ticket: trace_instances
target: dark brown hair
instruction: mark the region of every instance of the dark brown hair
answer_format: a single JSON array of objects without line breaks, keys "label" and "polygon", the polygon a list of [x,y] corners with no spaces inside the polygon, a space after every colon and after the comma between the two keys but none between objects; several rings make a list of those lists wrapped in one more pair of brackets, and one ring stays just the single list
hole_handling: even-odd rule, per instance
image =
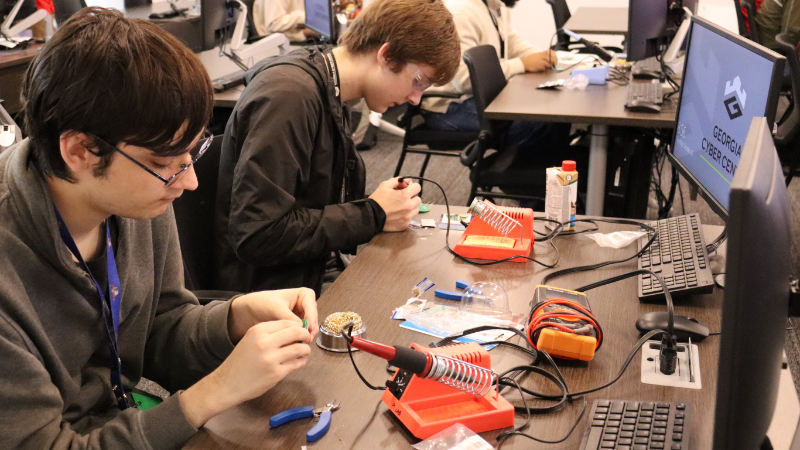
[{"label": "dark brown hair", "polygon": [[453,78],[460,62],[460,43],[452,15],[441,0],[377,0],[363,10],[351,24],[339,40],[339,44],[345,47],[350,53],[362,54],[378,50],[384,43],[388,43],[388,58],[394,65],[393,70],[399,72],[408,63],[419,63],[433,67],[436,73],[434,81],[436,85],[446,84]]},{"label": "dark brown hair", "polygon": [[[95,135],[115,146],[121,142],[147,148],[159,156],[175,156],[186,152],[193,139],[206,127],[211,115],[213,104],[213,91],[205,68],[196,56],[181,42],[156,25],[146,21],[126,18],[117,10],[93,7],[83,9],[61,25],[51,40],[45,44],[28,69],[22,89],[25,117],[25,131],[31,140],[33,160],[42,173],[71,181],[71,174],[60,153],[60,135],[69,132],[81,132]],[[95,173],[101,177],[114,155],[89,142],[101,160]]]}]

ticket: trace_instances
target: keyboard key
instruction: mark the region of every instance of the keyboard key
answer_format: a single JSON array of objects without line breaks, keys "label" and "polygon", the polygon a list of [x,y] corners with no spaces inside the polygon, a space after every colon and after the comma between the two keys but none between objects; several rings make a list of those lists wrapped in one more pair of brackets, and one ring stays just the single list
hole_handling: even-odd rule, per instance
[{"label": "keyboard key", "polygon": [[680,444],[676,443],[674,443],[671,448],[671,450],[682,450],[682,446]]},{"label": "keyboard key", "polygon": [[605,421],[601,420],[593,420],[592,425],[594,427],[603,427],[605,423]]},{"label": "keyboard key", "polygon": [[592,427],[588,436],[586,445],[586,449],[596,450],[598,447],[601,441],[602,432],[602,428],[596,427]]},{"label": "keyboard key", "polygon": [[682,433],[683,431],[683,426],[674,426],[672,431],[675,433]]},{"label": "keyboard key", "polygon": [[685,413],[683,412],[677,412],[675,415],[676,418],[680,419],[684,419],[685,417]]},{"label": "keyboard key", "polygon": [[607,426],[612,427],[619,427],[620,425],[620,421],[608,421],[607,424]]},{"label": "keyboard key", "polygon": [[630,418],[627,418],[623,419],[623,424],[628,425],[635,425],[636,423],[636,419]]},{"label": "keyboard key", "polygon": [[605,414],[595,414],[594,419],[595,420],[605,420],[607,417],[607,415]]},{"label": "keyboard key", "polygon": [[632,438],[634,435],[635,434],[631,431],[623,431],[619,433],[620,438]]},{"label": "keyboard key", "polygon": [[632,424],[624,424],[626,425],[622,425],[621,429],[624,431],[633,431],[635,430],[635,426]]},{"label": "keyboard key", "polygon": [[664,414],[656,414],[655,416],[655,420],[658,421],[666,421],[668,420],[668,416]]},{"label": "keyboard key", "polygon": [[606,434],[604,435],[603,436],[603,441],[616,441],[617,437],[616,435]]},{"label": "keyboard key", "polygon": [[683,426],[684,424],[684,419],[675,419],[674,421],[674,425],[678,425]]},{"label": "keyboard key", "polygon": [[608,400],[601,400],[597,402],[598,408],[603,407],[607,408],[608,407],[609,407],[611,402]]},{"label": "keyboard key", "polygon": [[678,442],[680,442],[682,439],[682,434],[680,433],[674,433],[672,436],[672,440]]},{"label": "keyboard key", "polygon": [[652,417],[653,415],[653,411],[651,410],[649,411],[641,411],[640,414],[641,417]]},{"label": "keyboard key", "polygon": [[609,420],[613,420],[618,421],[622,419],[622,414],[609,414],[608,419]]},{"label": "keyboard key", "polygon": [[649,430],[650,428],[650,424],[646,424],[640,423],[637,427],[638,430]]},{"label": "keyboard key", "polygon": [[618,433],[619,429],[618,427],[606,427],[605,429],[605,433],[610,434],[614,434],[616,435]]},{"label": "keyboard key", "polygon": [[629,418],[635,418],[638,416],[637,412],[631,411],[625,413],[624,417]]},{"label": "keyboard key", "polygon": [[632,450],[647,450],[647,446],[645,445],[634,445],[632,448]]},{"label": "keyboard key", "polygon": [[620,401],[613,401],[611,405],[610,412],[619,414],[623,413],[624,409],[624,402]]},{"label": "keyboard key", "polygon": [[601,448],[609,448],[611,449],[615,447],[615,442],[604,441],[601,445]]},{"label": "keyboard key", "polygon": [[654,442],[664,442],[665,440],[665,436],[663,435],[655,435],[651,436],[651,443]]},{"label": "keyboard key", "polygon": [[639,409],[639,403],[637,402],[628,402],[626,406],[626,411],[638,411]]},{"label": "keyboard key", "polygon": [[666,433],[666,428],[664,428],[654,427],[652,431],[653,434],[656,435],[665,435]]},{"label": "keyboard key", "polygon": [[608,407],[597,407],[595,411],[595,413],[600,413],[604,414],[608,412]]},{"label": "keyboard key", "polygon": [[633,442],[632,439],[628,438],[623,438],[618,440],[618,445],[628,445],[626,446],[632,445]]},{"label": "keyboard key", "polygon": [[652,449],[659,449],[659,450],[664,448],[664,443],[662,442],[651,442],[650,447]]},{"label": "keyboard key", "polygon": [[639,423],[644,423],[649,424],[652,422],[652,418],[650,417],[643,417],[639,418]]},{"label": "keyboard key", "polygon": [[648,439],[645,437],[636,437],[634,441],[635,444],[645,444],[645,445],[649,443],[649,439]]},{"label": "keyboard key", "polygon": [[649,437],[650,435],[650,434],[649,430],[640,430],[636,431],[636,436],[639,437]]},{"label": "keyboard key", "polygon": [[620,445],[618,444],[616,448],[616,450],[630,450],[631,448],[630,446],[626,445]]},{"label": "keyboard key", "polygon": [[670,408],[670,404],[665,402],[661,402],[657,403],[657,408],[661,408],[664,409],[664,408],[668,409]]},{"label": "keyboard key", "polygon": [[666,428],[667,425],[667,421],[655,421],[653,424],[654,427],[657,427]]}]

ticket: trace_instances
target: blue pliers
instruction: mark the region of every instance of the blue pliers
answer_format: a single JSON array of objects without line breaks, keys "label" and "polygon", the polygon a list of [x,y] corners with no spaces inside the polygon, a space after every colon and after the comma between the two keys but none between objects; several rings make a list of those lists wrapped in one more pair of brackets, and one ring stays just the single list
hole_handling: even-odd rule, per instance
[{"label": "blue pliers", "polygon": [[290,409],[279,413],[271,417],[269,421],[271,427],[276,427],[291,421],[304,418],[316,417],[320,420],[312,429],[307,432],[307,442],[314,442],[320,438],[328,431],[330,427],[332,411],[338,410],[340,403],[335,400],[316,410],[313,406],[307,406]]}]

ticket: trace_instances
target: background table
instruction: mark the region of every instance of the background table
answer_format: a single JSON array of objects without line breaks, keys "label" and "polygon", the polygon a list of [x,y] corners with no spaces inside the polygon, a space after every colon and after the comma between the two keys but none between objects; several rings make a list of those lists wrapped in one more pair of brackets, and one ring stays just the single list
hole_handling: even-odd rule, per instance
[{"label": "background table", "polygon": [[[381,392],[369,390],[357,377],[346,354],[329,353],[313,345],[307,366],[292,374],[263,396],[226,412],[210,421],[186,448],[267,448],[298,449],[305,444],[305,434],[314,424],[299,421],[270,430],[268,422],[270,416],[288,408],[314,404],[320,406],[334,399],[341,401],[341,409],[333,413],[331,429],[314,447],[330,449],[410,449],[409,444],[418,442],[380,401]],[[370,339],[393,345],[428,344],[438,339],[398,327],[400,322],[389,319],[392,310],[411,297],[411,288],[424,277],[430,277],[440,289],[455,290],[455,280],[496,282],[508,291],[512,311],[526,312],[534,288],[548,270],[534,263],[505,263],[488,267],[480,267],[457,261],[444,248],[444,230],[421,229],[377,235],[318,301],[321,319],[336,311],[356,311],[364,318]],[[625,357],[639,338],[634,322],[644,312],[664,310],[664,306],[639,304],[634,278],[588,292],[592,308],[604,329],[606,340],[592,362],[558,362],[570,389],[575,391],[600,385],[616,375]],[[692,449],[711,448],[719,348],[719,336],[711,336],[699,345],[703,390],[669,388],[639,383],[641,358],[638,354],[621,379],[610,387],[589,395],[589,406],[594,398],[663,401],[683,401],[694,405],[695,413],[688,439]],[[585,236],[559,237],[554,241],[560,251],[560,268],[620,258],[636,252],[634,247],[618,250],[602,249]],[[712,294],[676,300],[676,312],[697,318],[714,332],[720,330],[721,291]],[[565,434],[580,412],[582,403],[578,402],[554,413],[533,417],[528,432],[542,439],[558,439]],[[635,261],[554,280],[552,284],[567,288],[573,288],[636,269]],[[373,384],[382,385],[390,376],[385,370],[385,361],[359,351],[354,357],[364,376]],[[493,368],[500,371],[528,361],[512,350],[499,347],[491,352]],[[556,447],[515,437],[502,445],[504,449],[551,449]],[[548,243],[536,243],[535,258],[550,263],[556,255]],[[586,422],[585,416],[569,439],[558,448],[578,448]],[[536,376],[531,376],[523,384],[552,394],[556,389]],[[705,226],[706,240],[715,238],[723,227]],[[435,205],[425,217],[438,217],[444,209]],[[724,266],[724,255],[711,262],[717,272]],[[491,444],[500,431],[482,433]],[[454,244],[461,232],[451,232],[450,241]],[[608,231],[618,226],[601,225],[601,230]],[[505,397],[513,401],[518,396],[509,392]],[[432,301],[434,292],[430,291],[423,297]],[[460,206],[451,212],[466,212]],[[517,425],[522,423],[523,417],[518,414]]]},{"label": "background table", "polygon": [[18,50],[6,50],[0,51],[0,99],[3,100],[3,107],[12,115],[20,111],[22,107],[20,100],[21,87],[27,67],[39,51],[43,44],[30,44],[26,49]]},{"label": "background table", "polygon": [[609,83],[605,85],[588,85],[585,91],[570,91],[565,88],[554,90],[549,89],[543,90],[537,89],[543,82],[570,77],[571,71],[557,73],[551,71],[544,73],[527,73],[512,77],[502,91],[486,109],[486,117],[491,120],[520,120],[587,124],[591,125],[590,134],[590,151],[586,215],[599,216],[603,215],[608,144],[608,126],[644,127],[653,128],[673,128],[676,114],[676,103],[665,103],[659,114],[629,112],[624,108],[627,94],[627,87]]},{"label": "background table", "polygon": [[618,8],[606,7],[579,7],[567,21],[563,28],[568,29],[579,34],[625,35],[628,29],[628,8],[622,7]]}]

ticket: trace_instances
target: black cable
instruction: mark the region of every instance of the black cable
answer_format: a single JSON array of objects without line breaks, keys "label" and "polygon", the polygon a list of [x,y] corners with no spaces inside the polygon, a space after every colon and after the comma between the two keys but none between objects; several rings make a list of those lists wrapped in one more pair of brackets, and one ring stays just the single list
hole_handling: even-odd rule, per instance
[{"label": "black cable", "polygon": [[631,220],[621,219],[575,219],[563,223],[565,224],[590,221],[590,220],[614,224],[633,225],[643,228],[649,232],[654,233],[648,241],[637,253],[625,259],[609,261],[590,265],[581,266],[564,269],[547,274],[541,281],[541,285],[547,285],[550,280],[565,275],[593,270],[601,268],[610,265],[622,263],[629,261],[642,255],[652,244],[658,237],[658,231],[654,228],[644,223]]},{"label": "black cable", "polygon": [[592,289],[603,286],[638,275],[650,274],[657,279],[665,296],[668,310],[668,330],[669,336],[674,336],[674,307],[671,295],[667,286],[661,276],[650,270],[644,269],[640,269],[634,271],[600,281],[575,289],[576,292],[585,292]]},{"label": "black cable", "polygon": [[447,218],[448,218],[446,227],[445,246],[447,251],[459,259],[470,264],[480,266],[487,266],[522,258],[533,262],[548,268],[554,268],[557,264],[560,257],[557,247],[550,241],[551,246],[556,250],[556,260],[551,264],[547,264],[525,255],[516,255],[498,260],[484,260],[478,261],[474,259],[465,257],[455,252],[450,246],[449,242],[450,222],[449,218],[451,218],[449,206],[445,191],[440,184],[432,180],[423,177],[415,176],[401,176],[398,181],[401,183],[406,179],[413,179],[431,183],[438,187],[442,193],[445,202]]},{"label": "black cable", "polygon": [[364,384],[369,388],[373,390],[383,390],[387,387],[380,387],[374,386],[367,381],[361,373],[358,368],[354,360],[353,356],[353,352],[351,347],[351,343],[353,339],[351,335],[354,324],[351,322],[342,327],[342,333],[341,333],[345,340],[347,345],[348,354],[350,358],[352,364],[357,374]]},{"label": "black cable", "polygon": [[707,245],[707,253],[711,253],[715,252],[727,238],[727,224],[721,233],[712,243]]}]

